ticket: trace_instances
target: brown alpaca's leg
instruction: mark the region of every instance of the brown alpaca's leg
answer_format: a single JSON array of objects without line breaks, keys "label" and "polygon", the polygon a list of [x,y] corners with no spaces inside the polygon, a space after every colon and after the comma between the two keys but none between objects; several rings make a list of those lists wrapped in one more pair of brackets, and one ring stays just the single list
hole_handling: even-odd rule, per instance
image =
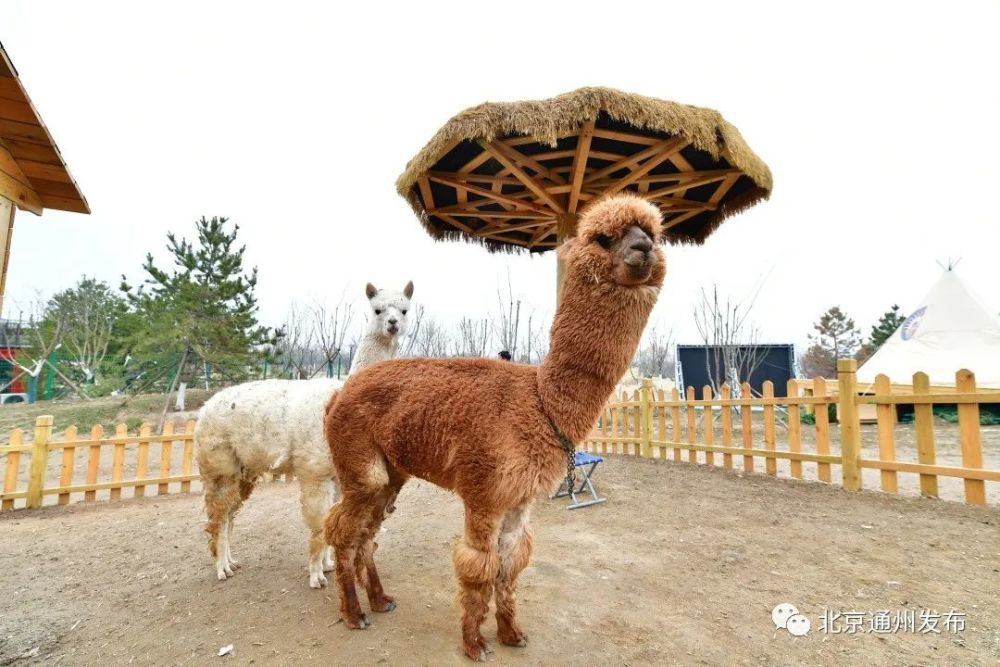
[{"label": "brown alpaca's leg", "polygon": [[498,640],[505,645],[514,646],[526,646],[528,637],[520,628],[516,619],[516,597],[517,579],[520,573],[529,563],[532,551],[533,535],[529,523],[530,504],[511,511],[504,518],[498,542],[499,548],[500,569],[495,585],[495,597]]},{"label": "brown alpaca's leg", "polygon": [[374,560],[374,554],[379,546],[374,540],[386,515],[395,510],[394,503],[400,489],[408,478],[389,469],[390,482],[379,494],[374,504],[372,520],[368,527],[365,540],[356,555],[355,569],[357,579],[365,590],[368,596],[372,610],[378,612],[387,612],[396,609],[395,599],[384,593]]},{"label": "brown alpaca's leg", "polygon": [[489,648],[479,629],[488,613],[494,583],[500,568],[497,548],[498,532],[501,517],[487,510],[476,510],[466,504],[465,536],[455,547],[453,556],[459,584],[459,601],[462,611],[461,621],[463,640],[463,649],[467,656],[478,661],[485,661]]},{"label": "brown alpaca's leg", "polygon": [[334,566],[340,601],[340,614],[346,626],[353,629],[364,629],[371,623],[361,609],[355,585],[355,566],[356,554],[361,545],[365,529],[370,520],[370,495],[362,489],[349,489],[344,486],[342,500],[331,508],[325,522],[325,541],[334,548]]}]

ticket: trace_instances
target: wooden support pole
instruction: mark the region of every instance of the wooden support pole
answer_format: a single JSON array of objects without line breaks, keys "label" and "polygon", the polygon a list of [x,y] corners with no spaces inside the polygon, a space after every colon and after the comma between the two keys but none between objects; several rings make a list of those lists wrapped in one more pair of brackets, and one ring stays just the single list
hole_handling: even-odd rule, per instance
[{"label": "wooden support pole", "polygon": [[651,444],[653,425],[653,413],[651,405],[653,392],[651,379],[645,378],[641,382],[640,397],[640,420],[641,421],[639,455],[646,458],[652,458],[652,449]]},{"label": "wooden support pole", "polygon": [[857,491],[862,488],[859,462],[860,454],[860,423],[857,407],[857,361],[853,359],[838,359],[838,401],[841,436],[841,450],[843,485],[846,490]]},{"label": "wooden support pole", "polygon": [[52,436],[54,416],[48,415],[43,415],[36,418],[32,448],[32,453],[26,502],[26,507],[30,509],[42,507],[43,490],[47,466],[48,446]]},{"label": "wooden support pole", "polygon": [[2,316],[10,251],[14,220],[16,209],[12,201],[0,195],[0,314]]}]

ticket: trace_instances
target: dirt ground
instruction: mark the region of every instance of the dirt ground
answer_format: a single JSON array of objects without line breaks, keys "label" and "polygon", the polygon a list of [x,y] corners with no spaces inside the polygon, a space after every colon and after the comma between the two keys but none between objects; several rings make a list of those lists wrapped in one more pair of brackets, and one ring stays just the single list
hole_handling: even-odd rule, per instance
[{"label": "dirt ground", "polygon": [[[595,478],[607,504],[569,512],[562,500],[540,500],[535,510],[536,547],[533,561],[520,580],[521,621],[532,640],[526,649],[498,646],[489,661],[501,665],[844,665],[993,665],[1000,659],[1000,511],[940,501],[848,492],[821,484],[740,475],[703,467],[617,457],[601,465]],[[456,498],[423,482],[407,485],[380,538],[378,555],[384,583],[401,605],[365,631],[348,631],[336,618],[336,592],[309,590],[305,568],[305,531],[300,519],[296,484],[268,483],[253,496],[239,520],[234,549],[243,566],[229,582],[215,580],[202,531],[201,497],[183,495],[12,512],[0,516],[0,597],[0,664],[91,665],[296,665],[462,665],[449,546],[462,530],[461,505]],[[823,611],[925,610],[966,613],[966,628],[958,633],[828,634],[819,631]],[[782,602],[794,603],[812,622],[812,633],[802,638],[774,628],[770,609]],[[219,659],[219,647],[234,644],[234,655]],[[488,638],[496,632],[492,615],[483,629]]]}]

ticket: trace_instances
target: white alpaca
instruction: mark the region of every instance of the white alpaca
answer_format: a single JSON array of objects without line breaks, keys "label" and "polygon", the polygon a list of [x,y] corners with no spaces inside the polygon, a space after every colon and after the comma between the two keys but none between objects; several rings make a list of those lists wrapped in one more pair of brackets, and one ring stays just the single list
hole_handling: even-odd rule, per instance
[{"label": "white alpaca", "polygon": [[[320,379],[299,381],[269,380],[251,382],[225,389],[216,394],[202,407],[194,434],[201,476],[204,484],[209,544],[219,580],[229,578],[237,566],[230,549],[235,515],[252,491],[259,477],[266,472],[277,474],[290,473],[298,479],[303,516],[310,531],[308,571],[310,588],[322,588],[328,583],[324,572],[332,569],[330,550],[322,536],[324,517],[335,500],[336,492],[330,449],[324,435],[323,420],[326,404],[342,383],[337,380]],[[410,281],[403,291],[378,290],[369,283],[366,290],[372,314],[352,365],[351,372],[374,362],[392,358],[396,352],[398,338],[405,333],[413,285]]]}]

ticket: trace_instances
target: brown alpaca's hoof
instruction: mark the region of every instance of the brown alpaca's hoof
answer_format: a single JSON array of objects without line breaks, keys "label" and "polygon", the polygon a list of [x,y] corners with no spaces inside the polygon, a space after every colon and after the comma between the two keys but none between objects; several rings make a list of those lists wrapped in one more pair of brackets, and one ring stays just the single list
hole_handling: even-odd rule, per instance
[{"label": "brown alpaca's hoof", "polygon": [[478,662],[486,662],[488,653],[492,653],[492,649],[486,641],[485,639],[480,636],[476,642],[470,646],[466,644],[463,648],[465,654],[471,659]]},{"label": "brown alpaca's hoof", "polygon": [[383,613],[392,611],[397,608],[397,603],[392,597],[385,595],[379,600],[371,603],[372,611]]},{"label": "brown alpaca's hoof", "polygon": [[526,647],[528,643],[528,636],[523,633],[516,633],[502,634],[498,633],[498,640],[505,645],[515,647]]},{"label": "brown alpaca's hoof", "polygon": [[367,615],[362,613],[355,619],[344,617],[344,622],[345,626],[351,629],[366,629],[371,625],[371,621],[368,619]]}]

